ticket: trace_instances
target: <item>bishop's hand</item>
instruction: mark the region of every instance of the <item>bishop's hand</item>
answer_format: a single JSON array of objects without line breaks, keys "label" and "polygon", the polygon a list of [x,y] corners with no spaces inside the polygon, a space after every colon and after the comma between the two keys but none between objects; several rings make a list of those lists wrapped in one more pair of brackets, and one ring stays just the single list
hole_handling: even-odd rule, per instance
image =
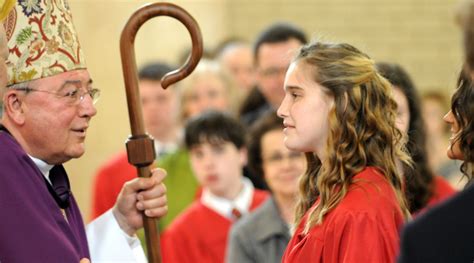
[{"label": "bishop's hand", "polygon": [[152,170],[152,176],[148,178],[136,178],[124,184],[115,204],[112,211],[118,223],[122,230],[131,236],[135,234],[137,230],[143,227],[142,211],[149,217],[160,218],[166,214],[168,209],[167,205],[166,188],[163,182],[166,175],[166,171],[158,168]]}]

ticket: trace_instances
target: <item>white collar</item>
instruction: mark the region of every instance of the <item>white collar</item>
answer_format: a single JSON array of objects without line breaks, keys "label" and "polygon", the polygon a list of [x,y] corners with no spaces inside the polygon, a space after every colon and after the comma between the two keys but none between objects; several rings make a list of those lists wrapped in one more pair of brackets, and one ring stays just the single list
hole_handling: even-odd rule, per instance
[{"label": "white collar", "polygon": [[203,189],[202,195],[200,200],[204,205],[225,217],[231,219],[233,218],[232,213],[232,208],[237,208],[242,215],[247,214],[252,203],[253,199],[254,187],[250,180],[246,177],[242,177],[242,189],[238,195],[234,200],[224,199],[226,198],[219,197],[213,194],[207,189]]},{"label": "white collar", "polygon": [[154,142],[155,149],[155,153],[157,158],[160,157],[160,154],[163,153],[169,154],[175,152],[178,148],[178,147],[177,143],[164,143],[159,141],[155,139]]},{"label": "white collar", "polygon": [[54,165],[51,165],[41,160],[30,155],[28,155],[39,169],[49,183],[51,184],[50,178],[49,177],[49,173],[51,169],[52,169]]}]

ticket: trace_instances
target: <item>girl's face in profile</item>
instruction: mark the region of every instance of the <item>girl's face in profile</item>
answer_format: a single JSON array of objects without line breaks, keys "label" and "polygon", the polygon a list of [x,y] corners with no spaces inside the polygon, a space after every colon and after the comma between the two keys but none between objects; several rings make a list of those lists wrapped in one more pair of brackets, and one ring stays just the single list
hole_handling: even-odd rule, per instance
[{"label": "girl's face in profile", "polygon": [[449,138],[449,142],[450,142],[447,150],[447,154],[450,159],[455,159],[462,160],[465,158],[464,157],[460,148],[460,144],[459,140],[455,140],[456,137],[461,131],[459,124],[456,119],[453,112],[450,110],[443,118],[443,120],[451,126],[451,137]]},{"label": "girl's face in profile", "polygon": [[296,61],[291,64],[286,74],[284,86],[285,96],[277,112],[279,117],[283,118],[285,139],[285,145],[291,150],[303,152],[314,152],[320,160],[324,160],[324,154],[329,131],[329,127],[328,114],[334,103],[334,98],[328,93],[327,89],[314,81],[315,69],[305,63],[300,61]]}]

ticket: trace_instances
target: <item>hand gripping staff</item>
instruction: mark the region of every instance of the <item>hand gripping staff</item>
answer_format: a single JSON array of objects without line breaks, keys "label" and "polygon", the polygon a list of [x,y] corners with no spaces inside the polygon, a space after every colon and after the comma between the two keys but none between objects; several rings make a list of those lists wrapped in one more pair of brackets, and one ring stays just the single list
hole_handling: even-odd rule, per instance
[{"label": "hand gripping staff", "polygon": [[[152,3],[142,7],[133,13],[127,22],[122,32],[120,42],[120,48],[129,115],[132,135],[127,140],[126,145],[128,156],[128,161],[137,168],[139,177],[149,177],[151,174],[151,166],[155,159],[155,153],[153,140],[149,135],[145,133],[141,103],[139,94],[136,62],[135,57],[134,44],[136,33],[143,24],[150,19],[157,16],[170,16],[180,21],[186,27],[190,34],[192,41],[192,52],[186,63],[177,70],[167,73],[161,80],[161,84],[164,89],[187,76],[194,70],[202,55],[203,51],[203,47],[201,33],[198,24],[190,14],[180,7],[169,3]],[[143,216],[148,256],[149,263],[157,263],[161,262],[159,240],[157,227],[154,219]]]}]

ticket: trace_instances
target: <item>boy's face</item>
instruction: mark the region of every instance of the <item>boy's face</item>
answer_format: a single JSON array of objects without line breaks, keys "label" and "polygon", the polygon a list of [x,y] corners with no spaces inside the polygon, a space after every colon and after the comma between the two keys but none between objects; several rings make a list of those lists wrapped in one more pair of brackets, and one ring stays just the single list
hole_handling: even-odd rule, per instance
[{"label": "boy's face", "polygon": [[237,149],[233,143],[226,141],[211,144],[207,142],[194,146],[190,150],[190,156],[191,164],[198,181],[203,188],[207,188],[213,194],[223,198],[232,199],[237,196],[241,189],[242,168],[246,163],[247,160],[245,148]]}]

